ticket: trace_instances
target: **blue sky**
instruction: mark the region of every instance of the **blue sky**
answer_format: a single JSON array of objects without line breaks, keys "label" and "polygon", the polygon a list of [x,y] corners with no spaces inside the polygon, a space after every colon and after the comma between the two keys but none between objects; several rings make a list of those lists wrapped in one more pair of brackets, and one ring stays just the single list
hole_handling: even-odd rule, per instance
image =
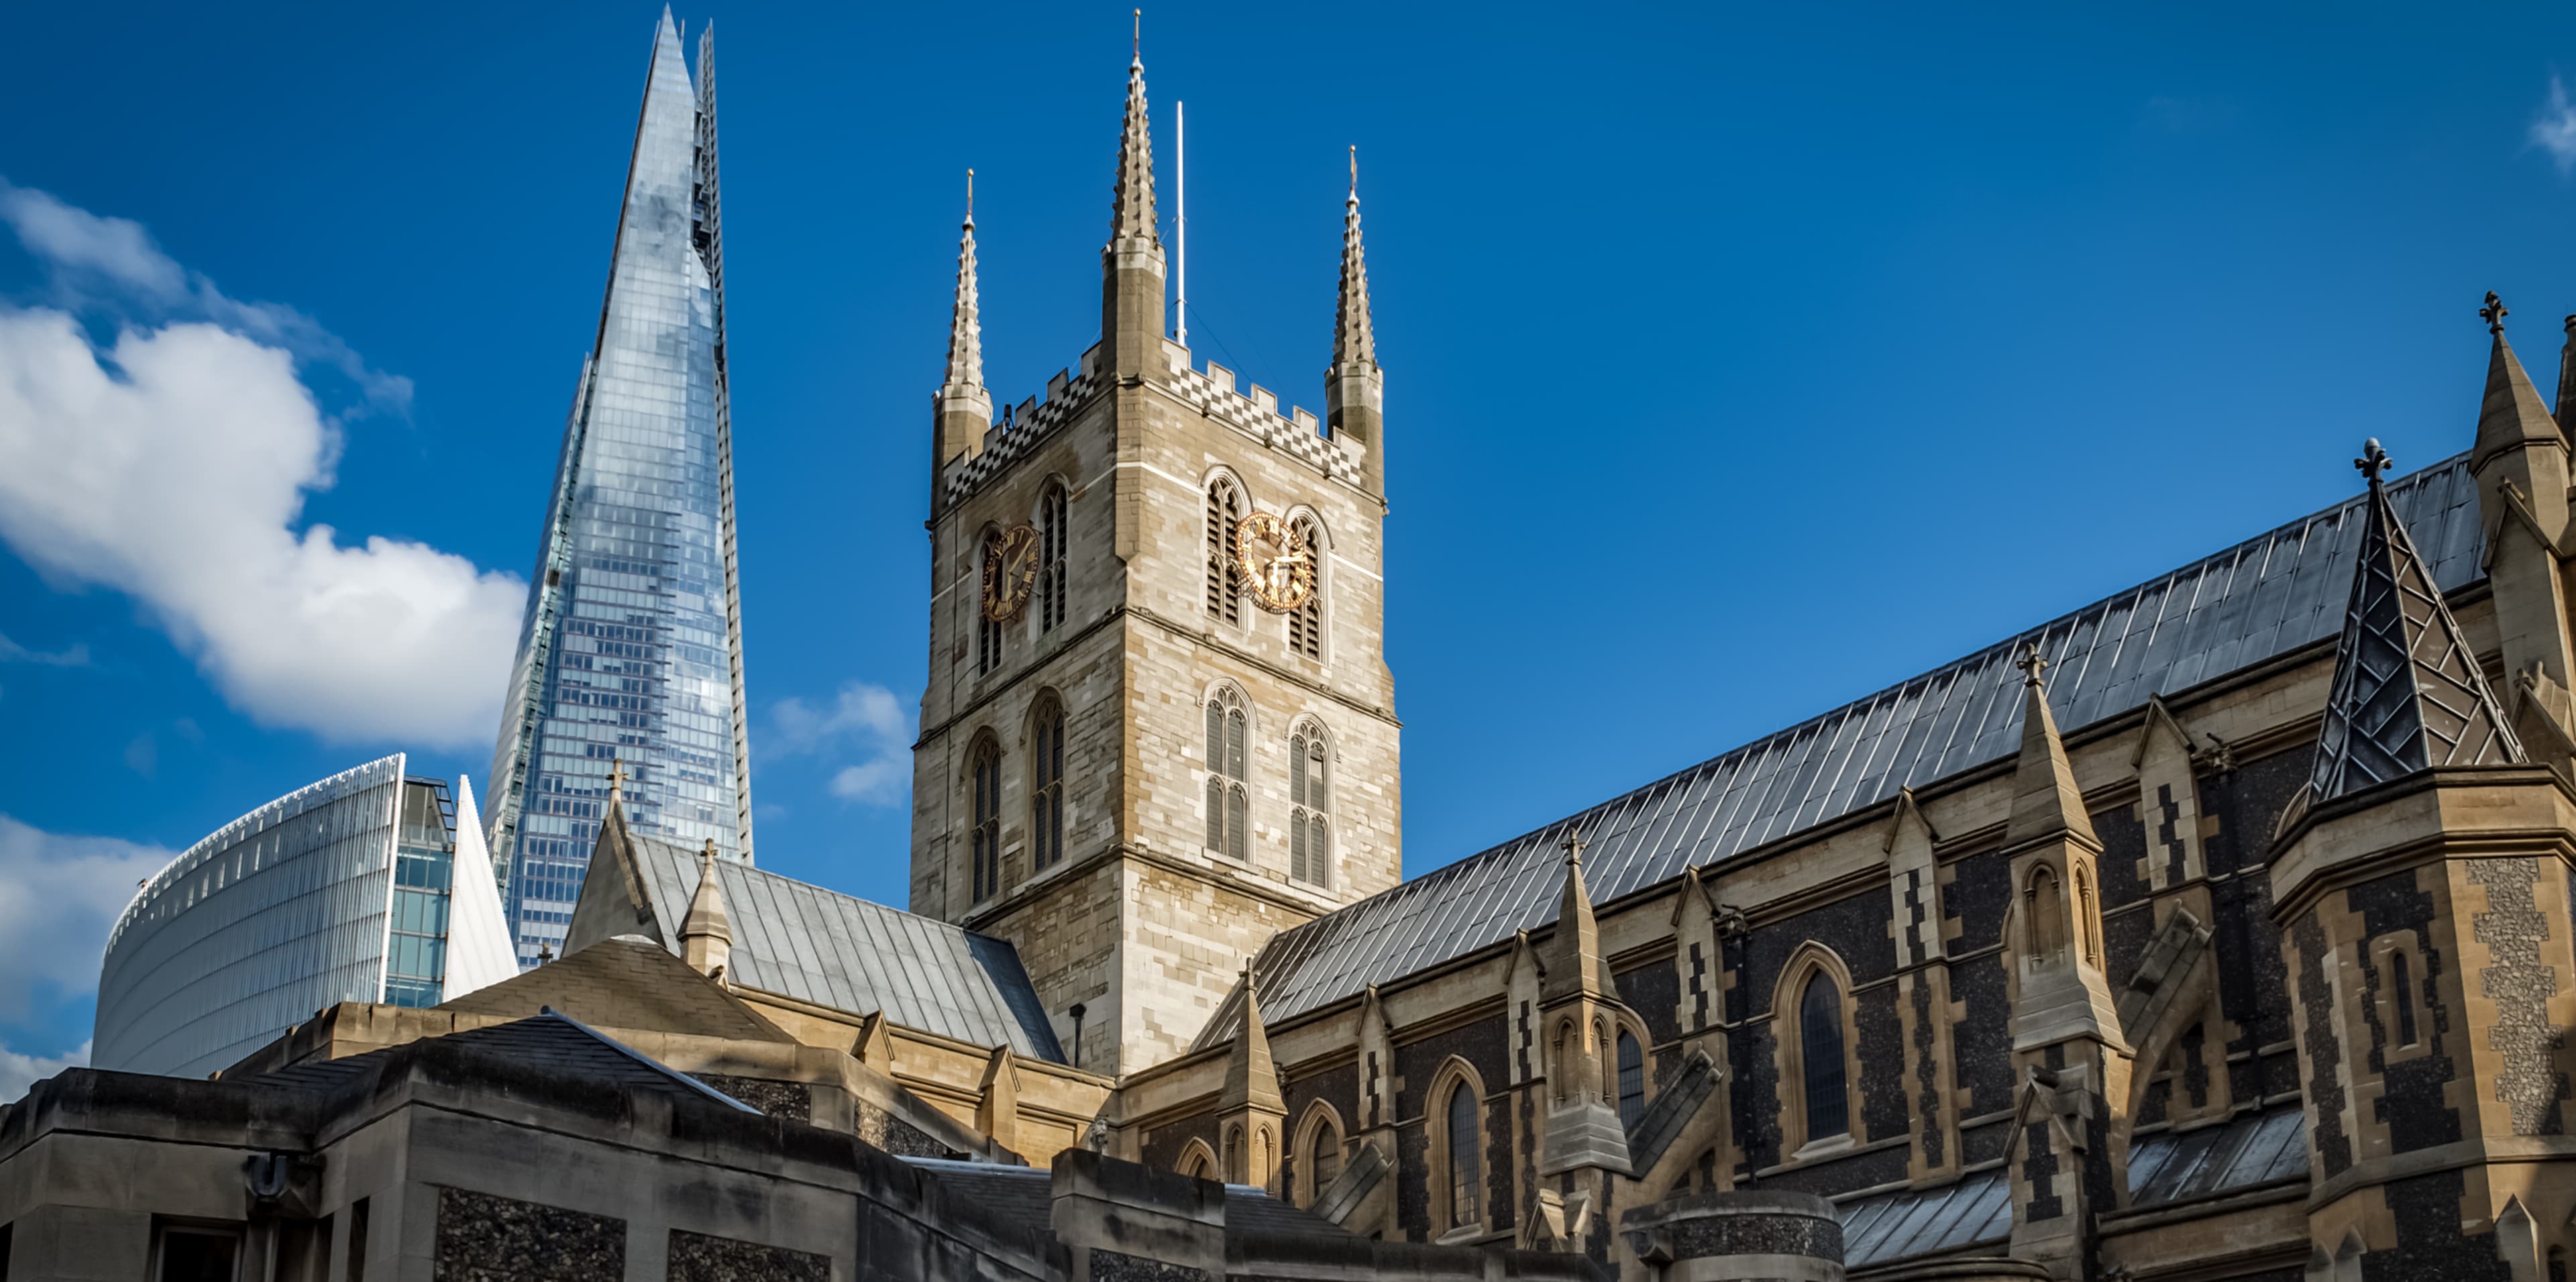
[{"label": "blue sky", "polygon": [[[1290,401],[1317,405],[1328,344],[1345,146],[1358,143],[1390,427],[1389,644],[1405,731],[1406,865],[1418,872],[1887,684],[2349,493],[2358,440],[2377,434],[2407,469],[2466,447],[2486,356],[2477,300],[2496,288],[2544,385],[2576,294],[2576,120],[2554,78],[2576,70],[2576,9],[2414,14],[2239,4],[2123,14],[1991,9],[1156,4],[1145,33],[1169,217],[1172,102],[1189,101],[1194,345]],[[137,876],[215,826],[302,783],[400,747],[427,773],[482,775],[506,656],[481,639],[517,605],[573,380],[595,319],[657,5],[535,6],[499,24],[441,10],[50,6],[14,18],[0,173],[0,809],[0,1096],[83,1047],[100,940]],[[976,167],[989,384],[1015,403],[1090,344],[1128,34],[1126,5],[883,6],[837,13],[726,3],[678,16],[718,27],[747,651],[764,865],[889,903],[904,899],[906,749],[924,666],[922,436],[941,358],[963,169]],[[379,628],[366,610],[301,629],[285,613],[365,587],[418,593],[439,629]]]}]

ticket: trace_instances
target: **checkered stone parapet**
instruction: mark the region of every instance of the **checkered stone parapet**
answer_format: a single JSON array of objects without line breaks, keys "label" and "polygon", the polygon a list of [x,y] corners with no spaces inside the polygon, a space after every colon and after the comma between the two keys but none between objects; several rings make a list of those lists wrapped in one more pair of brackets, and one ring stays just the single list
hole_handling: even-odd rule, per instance
[{"label": "checkered stone parapet", "polygon": [[953,467],[945,479],[946,504],[952,507],[970,497],[1065,423],[1106,384],[1092,368],[1087,355],[1083,374],[1071,377],[1063,370],[1049,380],[1047,399],[1026,401],[1012,413],[1007,431],[998,426],[987,434],[984,449]]}]

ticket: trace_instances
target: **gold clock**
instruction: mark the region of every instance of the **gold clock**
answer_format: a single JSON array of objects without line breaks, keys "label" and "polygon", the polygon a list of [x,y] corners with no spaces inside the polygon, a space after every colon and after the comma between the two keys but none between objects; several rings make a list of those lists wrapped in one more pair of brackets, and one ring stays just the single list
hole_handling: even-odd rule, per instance
[{"label": "gold clock", "polygon": [[1021,616],[1029,602],[1039,568],[1039,535],[1033,527],[1019,524],[987,542],[982,575],[982,609],[986,619],[1005,623]]},{"label": "gold clock", "polygon": [[1286,612],[1304,604],[1316,588],[1314,553],[1298,528],[1269,513],[1255,512],[1238,522],[1234,538],[1237,567],[1257,604],[1271,612]]}]

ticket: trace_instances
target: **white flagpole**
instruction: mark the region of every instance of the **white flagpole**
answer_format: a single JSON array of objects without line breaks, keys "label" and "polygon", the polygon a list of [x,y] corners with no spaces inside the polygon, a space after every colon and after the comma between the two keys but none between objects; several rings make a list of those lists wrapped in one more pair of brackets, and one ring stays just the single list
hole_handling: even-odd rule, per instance
[{"label": "white flagpole", "polygon": [[1175,99],[1175,155],[1177,214],[1177,300],[1175,310],[1176,344],[1187,348],[1186,313],[1186,222],[1185,103]]}]

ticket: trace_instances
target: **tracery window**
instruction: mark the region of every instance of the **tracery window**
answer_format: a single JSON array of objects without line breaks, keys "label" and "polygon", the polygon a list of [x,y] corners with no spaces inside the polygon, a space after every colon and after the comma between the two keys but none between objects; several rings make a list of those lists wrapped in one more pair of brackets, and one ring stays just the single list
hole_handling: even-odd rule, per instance
[{"label": "tracery window", "polygon": [[1477,1098],[1472,1084],[1462,1078],[1451,1087],[1446,1107],[1447,1151],[1449,1170],[1450,1221],[1452,1228],[1479,1225],[1482,1219],[1477,1192],[1481,1182],[1481,1148],[1477,1125]]},{"label": "tracery window", "polygon": [[1243,515],[1243,496],[1230,479],[1221,477],[1210,484],[1207,493],[1206,530],[1206,613],[1229,624],[1239,623],[1244,586],[1232,547],[1237,523]]},{"label": "tracery window", "polygon": [[1049,483],[1040,500],[1037,523],[1040,539],[1040,568],[1035,590],[1041,635],[1052,631],[1067,619],[1066,533],[1068,497],[1062,482]]},{"label": "tracery window", "polygon": [[988,737],[979,739],[971,751],[970,762],[973,825],[970,838],[973,898],[978,903],[990,898],[1000,889],[1000,831],[1001,753],[998,743]]},{"label": "tracery window", "polygon": [[1312,517],[1300,515],[1292,526],[1314,563],[1314,586],[1302,602],[1288,613],[1288,637],[1290,650],[1307,658],[1320,661],[1324,626],[1323,613],[1327,584],[1325,563],[1327,559],[1320,526]]},{"label": "tracery window", "polygon": [[1291,850],[1290,872],[1292,879],[1320,886],[1329,884],[1331,867],[1330,798],[1330,750],[1320,726],[1304,721],[1293,731],[1290,742],[1291,806],[1289,837]]},{"label": "tracery window", "polygon": [[1801,1062],[1804,1092],[1805,1140],[1810,1142],[1849,1134],[1843,1007],[1839,988],[1834,978],[1819,967],[1806,982],[1799,1009]]},{"label": "tracery window", "polygon": [[1062,702],[1050,694],[1042,702],[1034,719],[1031,747],[1031,872],[1042,871],[1061,860],[1064,852],[1065,828],[1064,769],[1065,755],[1065,716]]},{"label": "tracery window", "polygon": [[[977,629],[976,670],[978,675],[990,673],[1000,665],[1003,639],[1003,624],[979,606],[976,611]],[[988,565],[997,554],[1003,536],[999,531],[987,533],[977,562],[978,566]]]},{"label": "tracery window", "polygon": [[1632,1130],[1642,1118],[1645,1108],[1645,1066],[1641,1043],[1632,1033],[1622,1028],[1617,1038],[1617,1096],[1619,1116],[1624,1127]]},{"label": "tracery window", "polygon": [[1240,861],[1249,860],[1248,711],[1239,692],[1227,685],[1211,696],[1206,706],[1207,762],[1206,805],[1206,847]]}]

